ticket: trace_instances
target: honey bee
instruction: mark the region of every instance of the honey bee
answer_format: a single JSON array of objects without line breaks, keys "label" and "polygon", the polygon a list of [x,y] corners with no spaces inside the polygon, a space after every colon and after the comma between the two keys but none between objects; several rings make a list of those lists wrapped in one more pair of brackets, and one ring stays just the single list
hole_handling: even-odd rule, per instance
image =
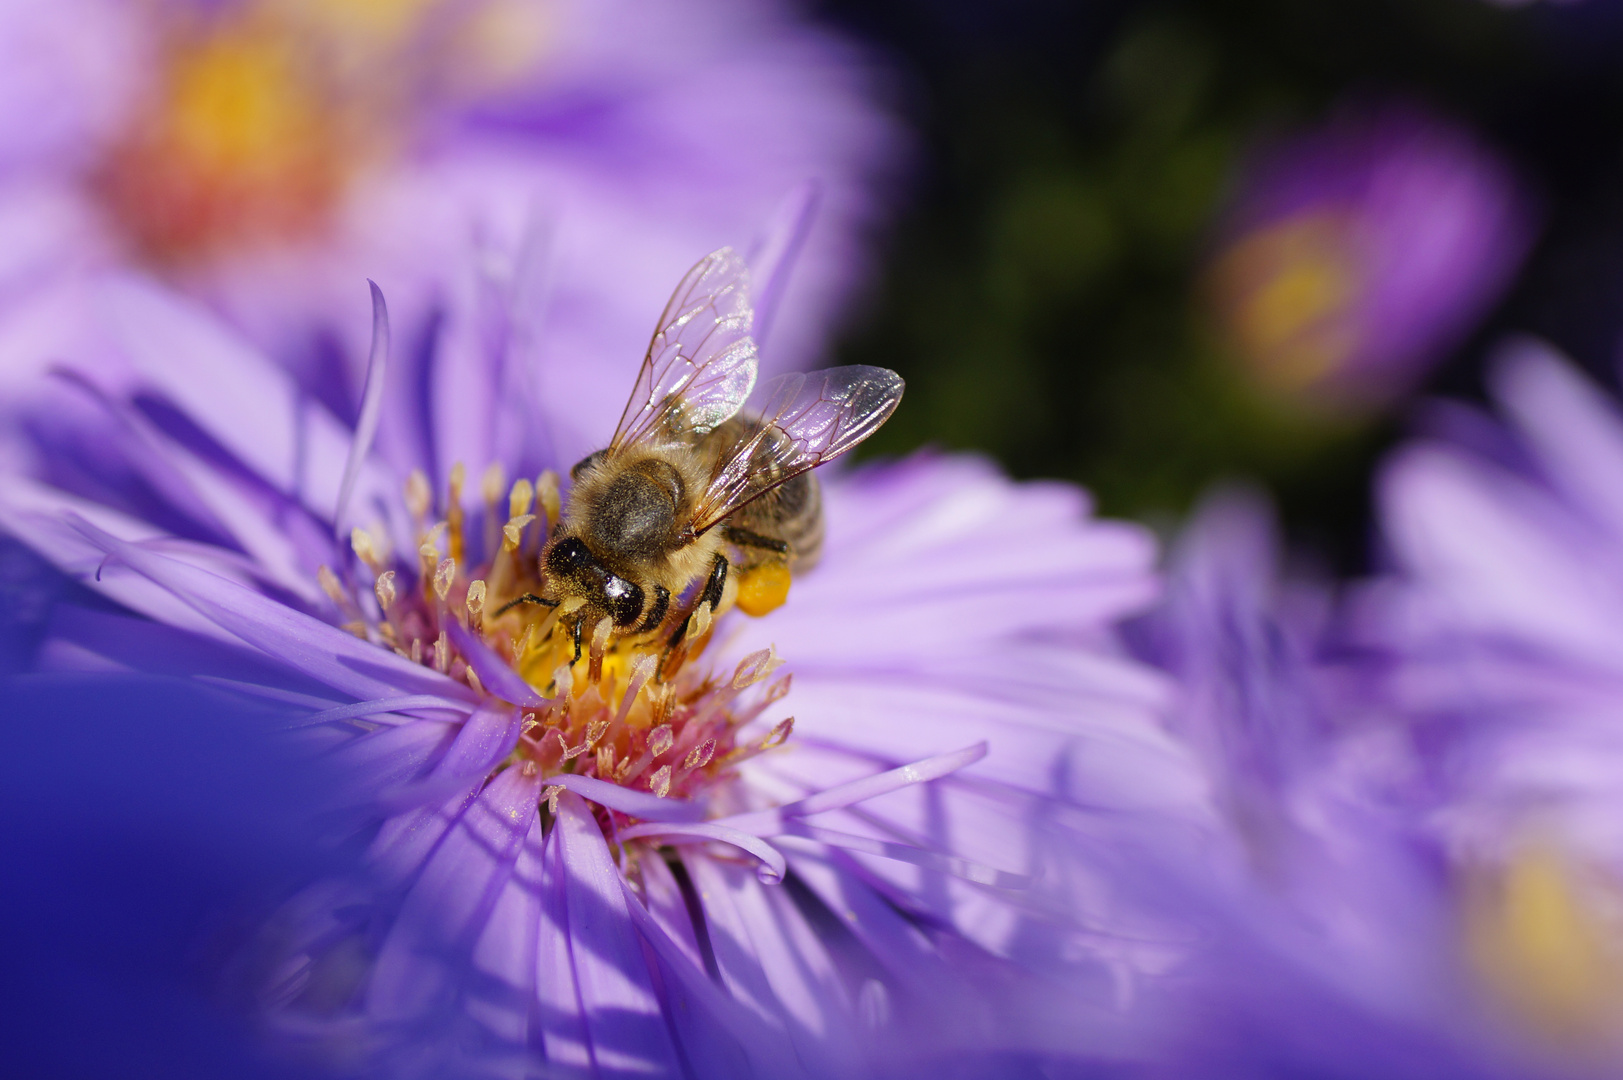
[{"label": "honey bee", "polygon": [[569,500],[540,557],[547,596],[526,594],[513,602],[563,606],[578,662],[584,633],[608,618],[617,634],[653,634],[681,613],[670,642],[680,641],[694,612],[707,603],[714,614],[728,598],[748,614],[762,614],[783,603],[792,574],[808,569],[820,555],[823,530],[820,488],[811,470],[854,447],[879,428],[901,401],[904,380],[885,368],[855,366],[783,375],[768,384],[759,413],[742,411],[756,383],[757,365],[746,265],[729,247],[701,259],[683,278],[661,316],[632,392],[610,444],[574,465]]}]

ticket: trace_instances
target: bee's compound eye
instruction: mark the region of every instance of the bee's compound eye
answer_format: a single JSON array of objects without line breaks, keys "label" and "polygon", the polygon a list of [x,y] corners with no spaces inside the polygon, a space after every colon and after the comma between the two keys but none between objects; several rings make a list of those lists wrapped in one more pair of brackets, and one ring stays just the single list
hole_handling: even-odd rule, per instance
[{"label": "bee's compound eye", "polygon": [[596,467],[606,455],[607,450],[598,450],[579,461],[570,470],[572,481],[578,481],[584,473]]},{"label": "bee's compound eye", "polygon": [[642,615],[644,592],[639,586],[617,576],[610,575],[604,585],[604,596],[615,625],[621,627],[631,626]]},{"label": "bee's compound eye", "polygon": [[579,538],[569,537],[555,544],[547,554],[546,567],[549,574],[566,577],[576,575],[579,571],[595,565],[597,561],[585,544]]}]

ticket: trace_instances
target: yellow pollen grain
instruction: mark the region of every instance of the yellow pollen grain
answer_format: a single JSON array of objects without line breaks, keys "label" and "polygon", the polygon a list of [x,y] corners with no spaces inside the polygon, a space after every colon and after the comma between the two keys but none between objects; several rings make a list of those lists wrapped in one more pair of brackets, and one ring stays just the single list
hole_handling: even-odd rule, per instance
[{"label": "yellow pollen grain", "polygon": [[774,562],[747,569],[739,575],[738,589],[736,603],[738,608],[752,617],[761,617],[783,605],[787,599],[791,583],[791,575],[787,565]]}]

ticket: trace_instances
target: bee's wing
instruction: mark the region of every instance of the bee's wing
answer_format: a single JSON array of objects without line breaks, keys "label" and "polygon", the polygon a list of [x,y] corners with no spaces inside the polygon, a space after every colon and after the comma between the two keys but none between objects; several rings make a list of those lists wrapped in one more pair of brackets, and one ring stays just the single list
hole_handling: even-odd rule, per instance
[{"label": "bee's wing", "polygon": [[691,528],[696,535],[705,532],[740,507],[786,481],[853,448],[879,428],[897,407],[905,387],[902,378],[888,369],[866,366],[849,366],[808,373],[792,373],[776,377],[768,387],[766,407],[760,419],[747,423],[737,442],[719,456],[708,487],[695,510]]},{"label": "bee's wing", "polygon": [[667,444],[684,442],[690,435],[704,435],[734,415],[752,391],[757,373],[756,346],[749,335],[753,315],[748,292],[748,268],[732,248],[722,248],[699,262],[683,277],[661,316],[632,393],[609,447],[612,455],[635,443]]}]

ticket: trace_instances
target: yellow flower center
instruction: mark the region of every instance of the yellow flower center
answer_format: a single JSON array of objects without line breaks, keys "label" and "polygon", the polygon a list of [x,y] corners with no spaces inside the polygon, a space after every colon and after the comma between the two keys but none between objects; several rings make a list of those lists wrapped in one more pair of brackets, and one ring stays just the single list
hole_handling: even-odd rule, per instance
[{"label": "yellow flower center", "polygon": [[1505,866],[1477,877],[1468,894],[1466,926],[1468,953],[1490,988],[1539,1034],[1568,1048],[1616,1038],[1615,1019],[1623,1000],[1623,932],[1618,923],[1620,895],[1614,883],[1602,881],[1551,844],[1534,842],[1523,847]]},{"label": "yellow flower center", "polygon": [[1352,224],[1344,214],[1320,211],[1305,213],[1259,229],[1234,243],[1212,267],[1211,282],[1221,318],[1239,352],[1263,386],[1289,394],[1303,392],[1341,371],[1359,345],[1359,333],[1350,311],[1361,293],[1362,277],[1350,236]]},{"label": "yellow flower center", "polygon": [[156,90],[125,138],[110,149],[91,181],[111,216],[141,255],[160,264],[183,263],[245,246],[293,242],[318,234],[328,224],[348,182],[371,163],[394,152],[411,134],[424,100],[488,92],[519,79],[536,64],[547,42],[535,5],[499,0],[454,5],[441,0],[261,0],[227,16],[170,29],[164,69]]}]

